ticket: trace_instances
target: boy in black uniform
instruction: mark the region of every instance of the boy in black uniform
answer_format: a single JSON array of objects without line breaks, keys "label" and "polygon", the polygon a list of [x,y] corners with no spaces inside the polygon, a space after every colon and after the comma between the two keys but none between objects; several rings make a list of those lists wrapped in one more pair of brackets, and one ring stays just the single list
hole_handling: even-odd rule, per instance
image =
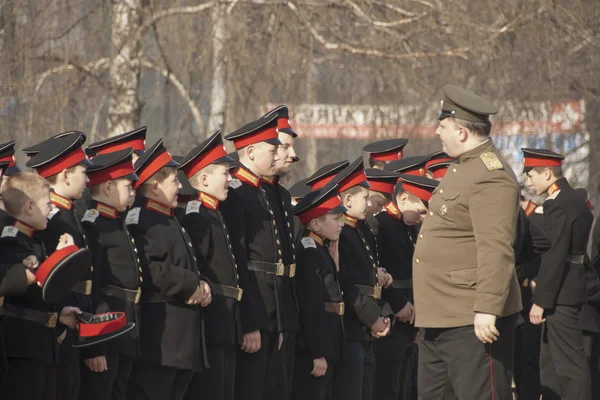
[{"label": "boy in black uniform", "polygon": [[220,204],[228,197],[228,184],[231,180],[229,169],[232,159],[228,157],[224,149],[220,130],[207,140],[199,145],[181,160],[179,170],[184,172],[190,184],[199,194],[185,206],[185,213],[181,218],[181,223],[190,235],[198,261],[200,272],[210,280],[213,294],[213,299],[210,306],[203,310],[206,327],[206,338],[208,358],[211,368],[195,375],[184,398],[191,400],[206,398],[218,400],[234,400],[236,355],[237,349],[242,343],[242,321],[240,315],[240,302],[245,294],[239,283],[244,282],[234,253],[230,234],[219,209]]},{"label": "boy in black uniform", "polygon": [[[56,391],[56,366],[58,362],[58,350],[59,342],[63,337],[64,328],[57,327],[57,320],[71,328],[75,327],[74,313],[80,311],[74,307],[62,307],[55,303],[45,303],[42,294],[42,289],[37,283],[32,271],[27,269],[23,277],[28,283],[26,293],[7,296],[4,300],[4,315],[1,332],[8,360],[8,373],[0,386],[1,392],[10,399],[53,399]],[[0,264],[15,264],[22,260],[32,267],[37,268],[46,258],[46,252],[42,243],[34,234],[35,230],[45,230],[48,221],[47,217],[50,211],[50,192],[48,183],[41,177],[32,173],[19,173],[8,180],[3,189],[4,201],[7,213],[13,217],[12,222],[3,227],[0,242]],[[62,235],[56,250],[72,245],[74,240],[68,235]]]},{"label": "boy in black uniform", "polygon": [[372,398],[374,389],[374,368],[373,338],[385,337],[390,331],[390,317],[393,313],[387,304],[380,303],[383,287],[379,284],[377,271],[378,265],[375,240],[364,220],[366,219],[369,191],[369,187],[363,167],[363,161],[361,156],[341,172],[334,180],[338,182],[343,204],[348,210],[343,216],[344,226],[340,237],[339,248],[340,267],[339,281],[344,294],[344,302],[347,307],[344,317],[345,335],[345,357],[339,364],[334,381],[334,398],[348,400],[368,400]]},{"label": "boy in black uniform", "polygon": [[211,299],[210,288],[199,273],[191,239],[173,215],[173,210],[177,205],[177,196],[181,185],[177,178],[177,165],[159,140],[135,162],[135,171],[139,179],[134,185],[137,192],[136,200],[127,214],[125,222],[133,238],[142,267],[142,293],[140,303],[140,317],[138,321],[141,326],[139,339],[141,356],[132,374],[132,386],[127,397],[135,399],[166,399],[179,400],[183,398],[194,371],[202,370],[201,317],[198,305],[207,306]]},{"label": "boy in black uniform", "polygon": [[[36,153],[26,164],[47,180],[50,184],[52,209],[48,217],[49,221],[46,230],[37,232],[49,253],[58,246],[59,238],[65,233],[71,235],[76,246],[80,248],[87,247],[87,243],[80,220],[74,211],[74,201],[81,198],[87,183],[86,168],[90,163],[81,147],[87,138],[82,132],[66,132],[55,137],[44,141],[35,146]],[[58,368],[58,384],[57,397],[63,399],[78,399],[80,386],[80,371],[79,350],[71,346],[77,339],[77,331],[68,331],[62,346],[60,346],[60,360]],[[81,277],[81,281],[74,286],[69,294],[58,302],[65,306],[75,306],[86,312],[91,311],[91,267],[89,272]]]},{"label": "boy in black uniform", "polygon": [[592,214],[585,199],[576,192],[562,175],[561,167],[563,156],[547,150],[539,149],[522,149],[525,154],[524,171],[527,175],[527,183],[538,195],[549,193],[543,205],[544,229],[553,246],[542,257],[540,268],[535,281],[535,290],[529,315],[532,323],[538,325],[545,321],[541,346],[540,366],[541,393],[544,399],[591,399],[591,385],[590,372],[584,352],[583,339],[579,315],[579,310],[586,298],[584,271],[584,262],[587,243],[593,220]]},{"label": "boy in black uniform", "polygon": [[340,287],[338,283],[338,240],[343,226],[342,215],[346,210],[337,192],[337,185],[332,184],[318,191],[310,193],[294,208],[294,213],[305,227],[305,235],[298,246],[296,253],[298,263],[297,274],[297,291],[300,310],[301,331],[297,344],[292,395],[292,399],[312,399],[319,400],[332,399],[332,385],[337,363],[342,358],[344,341],[343,318],[345,308]]},{"label": "boy in black uniform", "polygon": [[239,154],[240,164],[234,174],[227,200],[222,205],[223,214],[234,239],[244,250],[240,256],[246,258],[249,280],[257,283],[259,294],[246,293],[253,304],[251,315],[245,317],[250,321],[244,327],[243,352],[238,354],[236,373],[236,399],[286,399],[289,395],[289,382],[293,372],[288,370],[288,359],[278,356],[284,341],[284,334],[297,331],[299,327],[297,308],[292,282],[295,275],[295,265],[291,234],[291,210],[284,211],[277,187],[265,187],[272,184],[264,182],[263,177],[274,177],[278,145],[277,116],[253,121],[225,137],[232,140]]},{"label": "boy in black uniform", "polygon": [[[91,197],[90,209],[85,212],[82,221],[93,257],[92,262],[94,269],[92,276],[93,284],[94,313],[104,313],[110,311],[125,312],[127,321],[136,322],[136,310],[140,295],[141,276],[138,255],[124,223],[123,213],[136,195],[132,186],[137,179],[133,169],[131,148],[96,156],[93,165],[88,168],[89,190]],[[86,388],[85,399],[105,399],[122,400],[126,399],[128,382],[134,360],[139,354],[137,339],[138,323],[136,328],[105,346],[97,345],[95,351],[99,356],[82,360],[82,386]]]}]

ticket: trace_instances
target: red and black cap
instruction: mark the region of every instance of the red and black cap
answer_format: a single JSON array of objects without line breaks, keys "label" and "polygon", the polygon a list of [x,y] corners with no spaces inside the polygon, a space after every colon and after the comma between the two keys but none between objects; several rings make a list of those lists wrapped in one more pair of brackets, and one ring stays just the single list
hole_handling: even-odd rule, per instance
[{"label": "red and black cap", "polygon": [[10,163],[8,162],[0,162],[0,178],[4,175],[6,171],[9,167]]},{"label": "red and black cap", "polygon": [[363,157],[361,156],[349,165],[337,175],[335,177],[329,184],[337,185],[340,193],[348,190],[356,186],[361,186],[368,189],[370,188],[364,169]]},{"label": "red and black cap", "polygon": [[290,194],[292,198],[297,200],[301,199],[309,193],[311,192],[311,188],[310,186],[306,184],[307,179],[301,179],[291,186],[288,191]]},{"label": "red and black cap", "polygon": [[42,142],[36,149],[37,153],[26,163],[26,166],[35,169],[39,175],[45,178],[55,175],[68,168],[78,165],[90,166],[91,164],[82,148],[82,146],[86,139],[85,133],[75,131],[64,135],[64,136]]},{"label": "red and black cap", "polygon": [[210,164],[223,163],[232,163],[236,161],[228,156],[221,137],[221,131],[219,130],[206,140],[192,150],[179,161],[180,166],[179,169],[184,171],[185,175],[189,178]]},{"label": "red and black cap", "polygon": [[266,113],[261,119],[267,119],[273,116],[277,115],[277,127],[280,132],[283,132],[288,134],[295,138],[298,136],[293,130],[290,123],[288,107],[285,105],[281,105]]},{"label": "red and black cap", "polygon": [[369,153],[369,157],[373,160],[384,162],[389,162],[401,159],[403,158],[403,149],[408,143],[408,139],[400,138],[396,139],[388,139],[370,143],[364,146],[362,150],[365,152]]},{"label": "red and black cap", "polygon": [[447,172],[449,167],[452,163],[454,161],[446,161],[444,162],[439,162],[431,165],[427,167],[427,172],[428,170],[431,174],[433,179],[436,179],[443,178]]},{"label": "red and black cap", "polygon": [[293,209],[293,214],[299,217],[301,224],[307,224],[312,220],[328,213],[335,214],[341,214],[346,212],[347,210],[343,204],[338,192],[338,185],[333,182],[316,191],[308,193]]},{"label": "red and black cap", "polygon": [[429,159],[426,163],[425,166],[426,169],[429,169],[429,167],[438,163],[451,162],[453,162],[455,159],[447,155],[443,150],[440,150],[435,152],[428,155]]},{"label": "red and black cap", "polygon": [[134,130],[90,144],[85,150],[89,157],[94,157],[100,155],[118,151],[124,149],[131,148],[136,154],[140,155],[145,149],[145,144],[147,129],[146,125]]},{"label": "red and black cap", "polygon": [[163,145],[163,140],[159,139],[156,143],[142,154],[136,161],[134,165],[135,172],[138,177],[138,181],[135,182],[134,186],[135,190],[150,178],[163,167],[179,167],[178,163],[174,161],[172,157]]},{"label": "red and black cap", "polygon": [[319,189],[323,187],[333,179],[337,174],[343,170],[349,165],[349,161],[345,160],[323,166],[312,175],[306,179],[306,184],[310,186],[311,190],[315,190]]},{"label": "red and black cap", "polygon": [[297,156],[293,156],[295,157],[292,157],[292,163],[299,162],[300,160],[301,159]]},{"label": "red and black cap", "polygon": [[426,176],[425,165],[430,160],[429,156],[414,156],[412,157],[407,157],[400,160],[394,161],[389,163],[384,166],[384,170],[389,171],[399,172],[400,173],[418,176]]},{"label": "red and black cap", "polygon": [[8,162],[9,165],[4,172],[3,175],[11,176],[17,173],[22,171],[18,165],[17,166],[16,160],[14,154],[15,141],[11,141],[0,145],[0,163]]},{"label": "red and black cap", "polygon": [[88,187],[94,186],[108,181],[123,178],[133,181],[137,181],[138,177],[135,173],[133,166],[132,155],[134,151],[130,148],[126,148],[115,152],[98,155],[94,158],[90,167],[88,167],[87,173],[89,180]]},{"label": "red and black cap", "polygon": [[524,154],[524,167],[523,172],[526,173],[532,169],[536,167],[558,167],[562,166],[562,162],[565,158],[561,154],[545,149],[523,148],[521,149]]},{"label": "red and black cap", "polygon": [[[178,198],[178,203],[188,203],[188,202],[196,199],[199,193],[199,191],[192,187],[190,183],[188,178],[183,170],[179,168],[177,174],[182,187],[179,191]],[[173,155],[173,160],[179,164],[185,158],[182,156]]]},{"label": "red and black cap", "polygon": [[365,170],[365,172],[368,182],[370,186],[370,190],[388,194],[393,194],[395,185],[396,185],[401,174],[393,171],[389,171],[373,168],[369,168]]},{"label": "red and black cap", "polygon": [[268,118],[264,118],[248,123],[237,130],[224,137],[227,140],[233,141],[236,149],[237,150],[247,147],[247,146],[261,142],[266,142],[273,145],[280,145],[282,144],[278,137],[278,115],[273,115]]},{"label": "red and black cap", "polygon": [[46,303],[54,303],[69,292],[70,289],[88,272],[91,265],[92,257],[91,252],[85,248],[80,249],[75,245],[71,245],[55,251],[35,270],[36,281],[41,285],[43,298]]},{"label": "red and black cap", "polygon": [[420,199],[427,205],[432,196],[433,191],[436,189],[440,182],[426,177],[421,176],[409,175],[405,174],[401,174],[399,180],[402,184],[402,189],[406,192],[410,193],[414,195]]},{"label": "red and black cap", "polygon": [[128,322],[124,312],[109,312],[101,314],[93,314],[84,312],[75,316],[79,319],[78,328],[78,334],[79,338],[77,343],[72,346],[78,348],[87,347],[106,342],[119,336],[129,331],[135,327],[135,323]]},{"label": "red and black cap", "polygon": [[489,121],[489,116],[495,114],[499,111],[498,107],[488,100],[468,90],[452,85],[444,85],[443,90],[444,97],[441,103],[441,113],[438,118],[439,121],[449,117],[454,117],[468,121],[481,122]]},{"label": "red and black cap", "polygon": [[[49,138],[41,142],[31,146],[22,149],[22,151],[27,157],[31,158],[38,154],[45,145],[52,140],[60,138],[71,135],[73,131],[66,132],[60,133]],[[84,136],[84,143],[86,136],[84,132],[78,132]]]}]

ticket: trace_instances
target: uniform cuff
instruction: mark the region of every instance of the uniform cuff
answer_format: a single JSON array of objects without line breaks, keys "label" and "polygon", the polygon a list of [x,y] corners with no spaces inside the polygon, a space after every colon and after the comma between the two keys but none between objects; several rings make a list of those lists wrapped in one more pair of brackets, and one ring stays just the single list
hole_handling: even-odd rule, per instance
[{"label": "uniform cuff", "polygon": [[500,296],[487,293],[477,293],[474,308],[474,312],[479,313],[484,313],[498,316],[502,315],[506,302],[506,296]]}]

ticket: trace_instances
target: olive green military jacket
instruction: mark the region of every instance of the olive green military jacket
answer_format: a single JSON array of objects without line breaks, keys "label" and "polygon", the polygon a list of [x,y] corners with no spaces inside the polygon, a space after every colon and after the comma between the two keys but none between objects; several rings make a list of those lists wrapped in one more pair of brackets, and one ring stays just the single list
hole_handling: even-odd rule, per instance
[{"label": "olive green military jacket", "polygon": [[519,287],[516,275],[513,245],[518,213],[519,187],[514,172],[502,157],[490,139],[462,155],[453,163],[429,202],[429,211],[421,228],[413,259],[413,279],[416,320],[415,325],[420,327],[443,328],[473,325],[476,312],[493,314],[499,317],[514,314],[522,309]]}]

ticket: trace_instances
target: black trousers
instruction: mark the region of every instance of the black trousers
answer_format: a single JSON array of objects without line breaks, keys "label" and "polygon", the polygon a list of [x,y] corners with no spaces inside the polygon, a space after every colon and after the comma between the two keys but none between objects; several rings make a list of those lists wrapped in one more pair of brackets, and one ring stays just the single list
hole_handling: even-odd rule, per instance
[{"label": "black trousers", "polygon": [[412,325],[396,323],[392,335],[379,339],[374,343],[375,359],[375,399],[380,400],[408,400],[410,391],[411,381],[412,374],[410,370],[416,367],[410,363],[412,359],[408,357],[414,334],[414,328]]},{"label": "black trousers", "polygon": [[188,387],[184,400],[200,400],[204,399],[223,400],[234,400],[236,359],[238,347],[234,345],[224,345],[220,346],[207,347],[207,352],[210,368],[201,372],[195,373]]},{"label": "black trousers", "polygon": [[290,347],[290,341],[294,340],[294,334],[287,334],[281,349],[278,351],[279,333],[275,332],[261,331],[261,349],[255,353],[245,353],[240,350],[237,355],[235,399],[242,400],[287,399],[290,392],[292,373],[290,366],[290,361],[293,366],[294,349]]},{"label": "black trousers", "polygon": [[333,386],[333,398],[336,400],[371,400],[373,397],[375,368],[374,345],[372,341],[368,342],[346,340],[345,343],[345,351],[344,358],[337,364]]},{"label": "black trousers", "polygon": [[583,331],[583,336],[584,352],[588,361],[588,364],[590,369],[592,385],[592,400],[600,400],[600,345],[599,340],[600,336],[597,332]]},{"label": "black trousers", "polygon": [[313,360],[307,350],[302,348],[296,347],[295,362],[293,378],[292,392],[291,396],[292,400],[304,400],[308,399],[315,400],[332,400],[333,396],[333,379],[336,368],[336,361],[327,360],[328,365],[325,375],[321,377],[314,377],[311,373],[313,369]]},{"label": "black trousers", "polygon": [[127,400],[127,394],[128,384],[135,358],[127,355],[121,354],[115,350],[109,349],[106,354],[107,366],[107,371],[101,372],[100,373],[91,371],[84,363],[83,358],[81,361],[81,387],[85,389],[85,394],[82,393],[81,399],[92,400]]},{"label": "black trousers", "polygon": [[481,400],[485,399],[504,400],[512,400],[512,393],[511,389],[514,341],[517,314],[497,319],[496,327],[500,333],[498,340],[492,344],[484,344],[476,338],[473,325],[454,328],[424,328],[419,346],[419,376],[418,381],[419,399],[428,400],[439,400],[453,398],[446,393],[450,390],[461,400]]},{"label": "black trousers", "polygon": [[44,364],[36,360],[30,359],[8,358],[8,369],[0,386],[0,398],[10,400],[19,400],[23,399],[32,400],[53,400],[58,399],[56,396],[56,368]]},{"label": "black trousers", "polygon": [[515,345],[514,376],[516,391],[519,400],[539,400],[540,394],[540,352],[541,334],[542,330],[540,325],[534,325],[529,322],[528,315],[526,321],[516,328]]},{"label": "black trousers", "polygon": [[78,342],[78,335],[76,331],[68,329],[64,340],[59,347],[59,363],[57,369],[57,399],[66,400],[80,400],[80,385],[81,381],[80,370],[80,353],[78,349],[71,346]]},{"label": "black trousers", "polygon": [[131,378],[133,381],[130,387],[128,395],[128,400],[182,400],[193,375],[192,370],[183,370],[171,367],[155,366],[137,362],[135,365]]},{"label": "black trousers", "polygon": [[567,400],[591,400],[591,383],[590,372],[584,350],[582,329],[581,331],[578,307],[558,305],[553,312],[547,315],[543,327],[540,358],[540,369],[541,393],[544,400],[562,399]]}]

